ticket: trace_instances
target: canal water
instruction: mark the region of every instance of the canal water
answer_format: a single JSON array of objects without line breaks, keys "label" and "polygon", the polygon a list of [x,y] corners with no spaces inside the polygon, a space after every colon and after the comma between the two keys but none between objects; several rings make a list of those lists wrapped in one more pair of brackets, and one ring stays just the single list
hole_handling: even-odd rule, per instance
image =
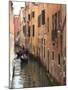
[{"label": "canal water", "polygon": [[14,75],[12,83],[13,83],[12,86],[12,88],[25,88],[38,87],[45,87],[50,85],[46,72],[45,68],[39,63],[38,64],[37,60],[34,60],[29,58],[28,62],[23,62],[22,66],[21,67],[21,63],[20,59],[16,59],[15,62],[15,68]]}]

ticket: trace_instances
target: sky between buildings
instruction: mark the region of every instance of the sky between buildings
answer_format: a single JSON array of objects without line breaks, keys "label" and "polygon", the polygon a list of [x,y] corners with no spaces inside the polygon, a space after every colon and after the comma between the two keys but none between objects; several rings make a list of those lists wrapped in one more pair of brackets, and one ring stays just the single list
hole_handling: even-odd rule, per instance
[{"label": "sky between buildings", "polygon": [[[18,15],[21,7],[24,7],[25,6],[25,1],[28,1],[28,0],[10,0],[13,1],[13,8],[14,8],[14,11],[13,11],[14,15]],[[37,1],[40,2],[41,1],[42,2],[42,1],[49,1],[49,0],[29,0],[29,1],[35,1],[35,2]],[[63,3],[64,4],[64,2],[61,2],[61,0],[57,0],[57,2],[55,2],[55,3]],[[52,0],[55,1],[55,0]],[[51,1],[52,4],[52,1]],[[53,3],[54,3],[54,2]]]},{"label": "sky between buildings", "polygon": [[14,10],[13,11],[14,15],[18,15],[19,14],[20,8],[25,6],[25,2],[15,2],[14,0],[13,5]]}]

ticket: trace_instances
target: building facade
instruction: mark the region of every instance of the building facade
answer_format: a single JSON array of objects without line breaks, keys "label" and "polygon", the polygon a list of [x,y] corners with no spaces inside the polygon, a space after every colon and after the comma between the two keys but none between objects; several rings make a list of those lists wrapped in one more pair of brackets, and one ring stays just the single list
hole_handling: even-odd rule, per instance
[{"label": "building facade", "polygon": [[16,41],[18,34],[19,36],[20,26],[20,20],[19,15],[14,15],[14,41]]},{"label": "building facade", "polygon": [[24,32],[26,32],[25,27],[25,11],[24,7],[21,7],[19,15],[20,19],[20,36],[19,34],[20,38],[19,36],[20,40],[20,45],[21,47],[25,46],[25,37],[26,33]]},{"label": "building facade", "polygon": [[[41,60],[41,64],[42,62],[44,66],[46,66],[47,69],[50,74],[56,79],[58,83],[61,83],[61,85],[65,83],[64,81],[65,77],[64,73],[66,72],[64,71],[63,70],[63,51],[62,53],[63,46],[66,46],[66,43],[64,43],[65,41],[66,39],[63,38],[65,38],[65,33],[66,31],[65,30],[67,29],[63,30],[66,26],[65,21],[66,23],[65,19],[66,15],[65,9],[65,5],[57,4],[45,4],[41,3],[40,5],[39,3],[39,15],[38,19],[39,17],[41,18],[37,21],[39,21],[39,28],[38,26],[39,32],[38,30],[39,36],[39,44],[38,42],[39,50],[39,55]],[[63,34],[64,31],[64,36]],[[64,40],[64,42],[62,41]],[[65,52],[65,49],[64,50]]]}]

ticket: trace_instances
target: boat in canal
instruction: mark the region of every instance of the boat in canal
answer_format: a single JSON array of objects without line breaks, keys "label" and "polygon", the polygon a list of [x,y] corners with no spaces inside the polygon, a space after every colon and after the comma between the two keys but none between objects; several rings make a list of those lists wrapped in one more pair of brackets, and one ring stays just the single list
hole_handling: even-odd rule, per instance
[{"label": "boat in canal", "polygon": [[25,54],[24,54],[19,58],[21,59],[21,63],[28,62],[28,56]]}]

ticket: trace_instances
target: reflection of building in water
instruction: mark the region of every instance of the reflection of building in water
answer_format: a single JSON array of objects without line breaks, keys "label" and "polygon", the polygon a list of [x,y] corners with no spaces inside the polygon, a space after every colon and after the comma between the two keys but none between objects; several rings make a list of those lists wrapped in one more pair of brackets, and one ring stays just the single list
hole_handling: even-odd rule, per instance
[{"label": "reflection of building in water", "polygon": [[9,25],[10,33],[10,38],[9,36],[10,42],[10,86],[8,87],[11,87],[12,74],[12,61],[14,58],[14,30],[13,17],[13,4],[10,0],[9,3],[9,12],[10,18],[9,19],[9,23],[10,27]]}]

